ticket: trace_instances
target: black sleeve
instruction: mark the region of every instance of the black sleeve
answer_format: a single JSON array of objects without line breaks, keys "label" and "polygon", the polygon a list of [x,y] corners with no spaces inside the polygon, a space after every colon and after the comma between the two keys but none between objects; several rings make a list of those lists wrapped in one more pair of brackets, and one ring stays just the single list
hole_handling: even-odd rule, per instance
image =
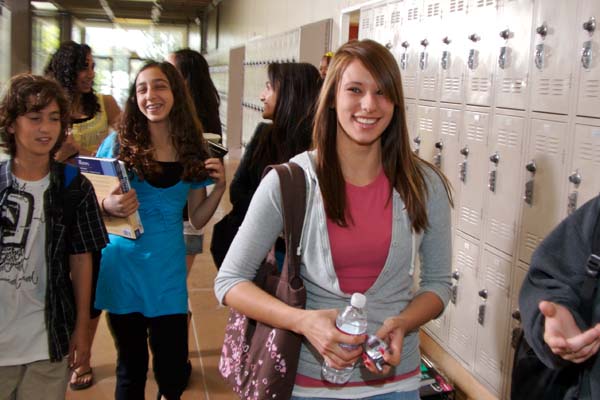
[{"label": "black sleeve", "polygon": [[104,248],[108,242],[108,237],[104,223],[101,216],[96,196],[93,187],[87,178],[80,175],[73,184],[79,186],[75,189],[80,192],[81,200],[76,204],[75,217],[69,230],[69,239],[67,242],[68,253],[72,254],[77,254],[95,251]]}]

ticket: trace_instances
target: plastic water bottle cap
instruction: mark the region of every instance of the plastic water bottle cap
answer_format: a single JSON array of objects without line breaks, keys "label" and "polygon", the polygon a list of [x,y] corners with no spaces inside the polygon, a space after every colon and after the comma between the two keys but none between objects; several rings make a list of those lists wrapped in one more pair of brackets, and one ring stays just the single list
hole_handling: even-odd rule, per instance
[{"label": "plastic water bottle cap", "polygon": [[350,304],[354,307],[357,308],[361,308],[361,309],[365,306],[366,302],[366,298],[363,294],[359,293],[354,293],[351,298]]}]

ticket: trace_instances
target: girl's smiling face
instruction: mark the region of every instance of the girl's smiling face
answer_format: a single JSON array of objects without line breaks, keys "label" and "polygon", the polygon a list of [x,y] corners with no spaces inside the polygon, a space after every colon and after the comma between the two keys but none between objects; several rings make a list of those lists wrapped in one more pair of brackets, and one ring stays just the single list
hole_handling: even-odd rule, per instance
[{"label": "girl's smiling face", "polygon": [[150,67],[140,72],[136,80],[136,96],[137,104],[140,110],[146,117],[150,123],[163,122],[167,120],[174,103],[174,98],[170,83],[166,75],[157,67]]}]

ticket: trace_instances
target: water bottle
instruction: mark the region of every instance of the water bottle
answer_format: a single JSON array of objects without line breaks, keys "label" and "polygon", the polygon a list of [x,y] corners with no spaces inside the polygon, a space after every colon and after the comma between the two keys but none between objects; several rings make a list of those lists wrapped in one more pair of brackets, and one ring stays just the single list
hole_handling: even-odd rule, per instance
[{"label": "water bottle", "polygon": [[[338,316],[336,320],[336,325],[339,330],[349,335],[365,335],[367,328],[367,319],[365,306],[366,304],[366,297],[360,293],[354,293],[351,298],[350,305],[345,308]],[[329,382],[336,384],[344,384],[349,380],[355,365],[342,369],[336,369],[329,366],[324,362],[322,366],[322,372],[323,378]],[[354,350],[360,346],[355,345],[339,344],[342,347],[350,351]]]}]

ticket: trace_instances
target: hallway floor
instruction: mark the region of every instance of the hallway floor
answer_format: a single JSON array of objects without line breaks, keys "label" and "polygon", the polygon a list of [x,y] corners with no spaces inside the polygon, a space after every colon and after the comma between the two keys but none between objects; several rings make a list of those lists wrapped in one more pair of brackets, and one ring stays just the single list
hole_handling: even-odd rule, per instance
[{"label": "hallway floor", "polygon": [[[218,365],[224,330],[228,314],[227,308],[219,306],[213,292],[213,281],[217,272],[209,250],[212,226],[230,210],[229,194],[227,190],[216,213],[205,228],[204,243],[204,252],[196,256],[188,281],[189,299],[192,316],[189,340],[190,357],[193,369],[189,386],[182,396],[182,400],[233,400],[238,398],[226,385],[218,371]],[[67,390],[66,400],[105,400],[114,399],[116,350],[103,312],[92,350],[92,359],[91,363],[94,373],[94,384],[89,389],[77,391]],[[146,388],[146,399],[155,400],[157,389],[150,366]],[[228,186],[239,161],[239,157],[235,160],[225,160]]]}]

